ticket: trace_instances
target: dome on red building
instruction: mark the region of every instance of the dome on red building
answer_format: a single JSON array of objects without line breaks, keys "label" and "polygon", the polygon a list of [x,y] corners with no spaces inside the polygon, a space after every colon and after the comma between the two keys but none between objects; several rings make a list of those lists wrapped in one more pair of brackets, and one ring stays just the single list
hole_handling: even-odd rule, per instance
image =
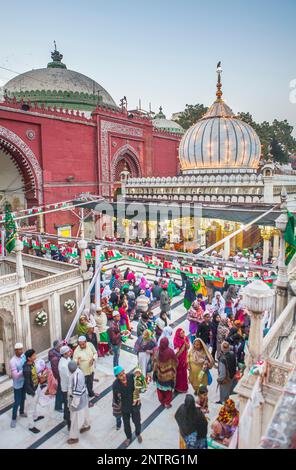
[{"label": "dome on red building", "polygon": [[46,66],[48,67],[29,71],[19,75],[7,82],[4,88],[8,96],[40,103],[44,103],[48,106],[54,106],[72,109],[77,109],[85,111],[92,111],[96,106],[99,99],[100,105],[105,105],[106,107],[117,108],[116,103],[107,91],[102,86],[92,79],[78,72],[67,69],[66,65],[62,63],[63,55],[58,52],[55,45],[55,50],[51,53],[52,61]]},{"label": "dome on red building", "polygon": [[181,135],[184,134],[184,130],[181,125],[180,125],[176,122],[172,120],[168,120],[162,111],[162,107],[159,108],[159,113],[154,116],[153,121],[153,126],[158,129],[177,134]]}]

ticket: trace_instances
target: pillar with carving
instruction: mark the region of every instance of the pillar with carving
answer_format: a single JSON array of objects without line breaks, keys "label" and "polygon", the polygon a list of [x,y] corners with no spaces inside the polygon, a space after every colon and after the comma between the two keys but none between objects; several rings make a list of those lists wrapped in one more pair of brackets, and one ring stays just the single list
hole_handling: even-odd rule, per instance
[{"label": "pillar with carving", "polygon": [[272,228],[267,226],[261,226],[260,228],[260,232],[261,236],[263,239],[263,257],[262,261],[264,265],[265,264],[268,262],[270,253],[270,242],[272,234]]},{"label": "pillar with carving", "polygon": [[273,237],[273,239],[272,254],[273,258],[278,258],[279,254],[280,236],[280,232],[279,230],[275,228],[272,233]]},{"label": "pillar with carving", "polygon": [[279,231],[280,235],[280,241],[278,261],[278,276],[275,282],[276,297],[275,308],[275,314],[273,320],[274,323],[286,306],[288,302],[288,278],[287,267],[285,263],[285,244],[284,235],[288,221],[287,208],[287,194],[285,188],[283,188],[281,194],[281,205],[282,213],[276,220],[276,227]]},{"label": "pillar with carving", "polygon": [[22,334],[23,342],[25,349],[31,348],[32,344],[31,345],[30,324],[30,319],[28,309],[28,302],[26,289],[27,283],[26,285],[25,274],[23,264],[22,254],[23,248],[23,243],[17,237],[14,250],[16,254],[16,272],[18,281],[19,289],[19,304],[22,321]]},{"label": "pillar with carving", "polygon": [[243,290],[243,299],[245,306],[248,310],[251,318],[251,323],[248,344],[249,354],[246,362],[247,367],[250,367],[258,361],[262,359],[263,343],[263,334],[262,321],[265,310],[271,311],[274,301],[274,291],[267,284],[260,280],[256,280],[246,286]]},{"label": "pillar with carving", "polygon": [[152,249],[153,248],[155,248],[156,241],[157,235],[157,222],[155,221],[149,221],[148,224],[149,232],[149,236]]}]

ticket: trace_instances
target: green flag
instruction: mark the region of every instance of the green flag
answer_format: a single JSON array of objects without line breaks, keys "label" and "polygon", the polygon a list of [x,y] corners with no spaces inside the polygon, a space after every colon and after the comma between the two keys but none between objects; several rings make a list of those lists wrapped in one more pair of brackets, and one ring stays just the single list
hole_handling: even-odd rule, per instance
[{"label": "green flag", "polygon": [[284,235],[284,239],[286,243],[285,264],[288,265],[291,260],[296,252],[296,248],[295,229],[295,220],[293,214],[292,214],[288,211],[287,213],[288,217],[288,221]]},{"label": "green flag", "polygon": [[11,212],[9,205],[6,205],[5,208],[5,225],[4,223],[6,234],[6,249],[9,254],[13,249],[14,249],[16,241],[17,234],[16,233],[16,225]]}]

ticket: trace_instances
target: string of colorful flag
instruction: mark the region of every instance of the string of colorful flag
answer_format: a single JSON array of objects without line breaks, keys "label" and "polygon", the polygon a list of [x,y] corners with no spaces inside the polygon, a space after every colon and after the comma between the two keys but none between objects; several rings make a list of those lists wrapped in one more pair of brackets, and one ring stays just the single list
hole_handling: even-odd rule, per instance
[{"label": "string of colorful flag", "polygon": [[[227,279],[228,283],[243,285],[252,280],[261,279],[271,286],[277,277],[275,270],[249,270],[241,271],[233,269],[220,269],[213,267],[202,268],[188,264],[180,265],[176,260],[172,261],[165,260],[163,261],[159,258],[155,256],[150,256],[131,251],[127,253],[128,260],[144,264],[148,268],[157,269],[162,269],[166,272],[176,274],[186,273],[189,277],[196,277],[201,276],[206,280],[210,280],[218,282]],[[44,251],[60,251],[61,255],[67,258],[69,257],[74,259],[79,257],[79,250],[76,244],[72,242],[68,243],[55,243],[48,241],[38,240],[22,235],[21,240],[26,247]],[[101,251],[100,262],[115,261],[126,257],[126,253],[115,250],[106,249]],[[95,258],[95,249],[87,248],[85,251],[86,260],[93,262]]]}]

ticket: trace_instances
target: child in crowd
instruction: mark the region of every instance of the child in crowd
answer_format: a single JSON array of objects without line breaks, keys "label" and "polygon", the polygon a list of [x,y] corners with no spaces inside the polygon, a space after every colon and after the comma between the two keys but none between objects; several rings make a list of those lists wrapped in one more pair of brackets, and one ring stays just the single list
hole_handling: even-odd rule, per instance
[{"label": "child in crowd", "polygon": [[140,393],[144,393],[147,389],[147,385],[146,380],[140,368],[138,367],[137,367],[134,372],[134,387],[135,387],[133,395],[133,405],[139,405],[141,402],[140,397]]},{"label": "child in crowd", "polygon": [[202,385],[201,384],[198,391],[198,395],[196,403],[197,407],[199,407],[204,414],[210,413],[209,412],[208,405],[208,390],[206,386]]}]

